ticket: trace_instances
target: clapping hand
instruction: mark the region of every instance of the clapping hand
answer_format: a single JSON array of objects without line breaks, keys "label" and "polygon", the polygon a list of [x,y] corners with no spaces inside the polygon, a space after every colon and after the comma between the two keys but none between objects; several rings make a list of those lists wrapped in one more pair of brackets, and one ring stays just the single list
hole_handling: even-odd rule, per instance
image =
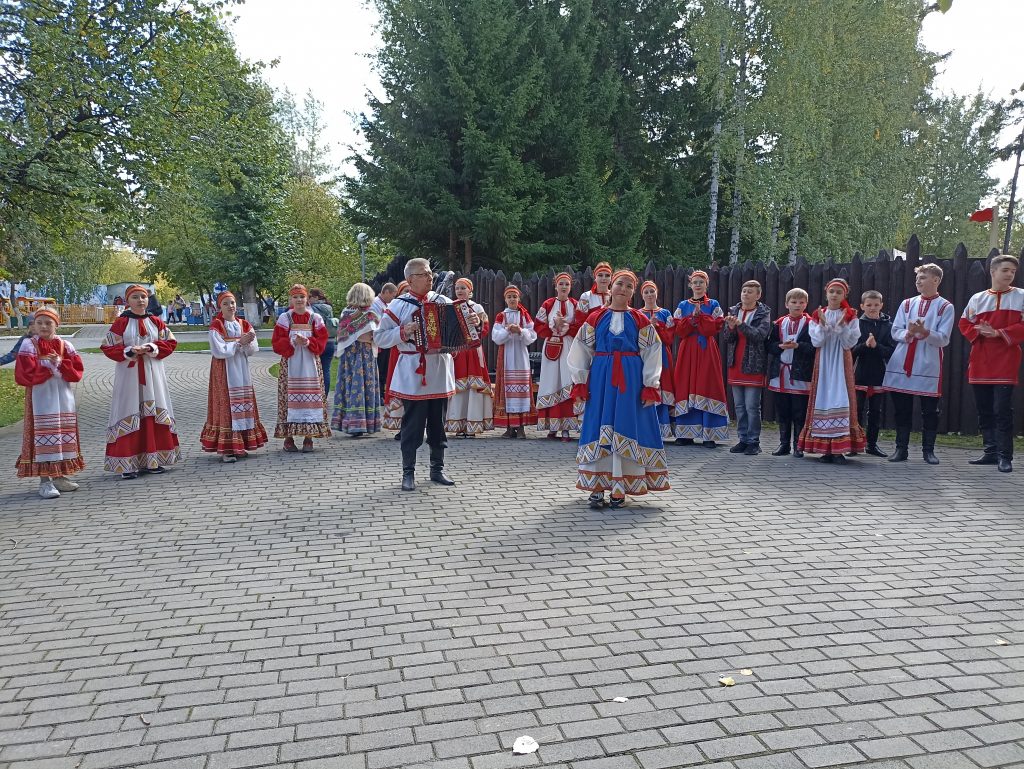
[{"label": "clapping hand", "polygon": [[725,321],[730,330],[734,330],[739,322],[738,316],[730,315],[725,316]]},{"label": "clapping hand", "polygon": [[877,347],[877,342],[873,334],[874,333],[869,333],[869,335],[865,342],[866,347],[873,349]]},{"label": "clapping hand", "polygon": [[512,334],[521,334],[521,327],[516,324],[511,324],[507,326],[508,332]]},{"label": "clapping hand", "polygon": [[798,342],[794,341],[788,341],[780,343],[780,348],[786,350],[790,350],[798,348],[799,346]]},{"label": "clapping hand", "polygon": [[999,332],[992,327],[989,323],[983,321],[977,323],[976,327],[980,335],[991,338],[999,335]]}]

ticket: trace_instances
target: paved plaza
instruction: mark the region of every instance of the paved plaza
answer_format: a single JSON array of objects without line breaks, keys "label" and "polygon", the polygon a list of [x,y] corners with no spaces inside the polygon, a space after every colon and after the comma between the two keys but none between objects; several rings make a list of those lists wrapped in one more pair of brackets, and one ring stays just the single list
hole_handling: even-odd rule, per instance
[{"label": "paved plaza", "polygon": [[[85,461],[81,490],[51,502],[37,498],[35,482],[13,478],[21,431],[0,430],[0,768],[97,769],[105,767],[351,769],[499,769],[540,766],[567,769],[788,769],[848,766],[906,769],[1024,768],[1024,463],[1012,476],[966,465],[966,452],[940,448],[941,467],[859,459],[842,468],[794,458],[746,457],[698,448],[669,448],[672,491],[642,499],[619,511],[591,511],[575,488],[574,446],[542,440],[452,440],[448,459],[454,490],[429,484],[421,456],[418,493],[401,494],[399,452],[389,433],[360,440],[335,435],[312,455],[283,454],[279,442],[232,466],[199,451],[209,357],[179,352],[167,359],[184,460],[168,474],[126,482],[102,471],[103,437],[114,367],[100,355],[86,355],[86,378],[78,390]],[[266,372],[276,358],[264,350],[253,359],[263,422],[273,430],[276,382]],[[513,755],[512,744],[526,734],[541,745],[533,754]]]}]

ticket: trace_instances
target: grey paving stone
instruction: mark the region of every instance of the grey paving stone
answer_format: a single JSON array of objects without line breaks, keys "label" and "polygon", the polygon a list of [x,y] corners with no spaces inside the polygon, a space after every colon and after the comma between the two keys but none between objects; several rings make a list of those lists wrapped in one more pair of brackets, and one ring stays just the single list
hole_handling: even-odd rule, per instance
[{"label": "grey paving stone", "polygon": [[[547,761],[550,769],[685,767],[771,769],[850,763],[890,769],[1021,765],[1024,676],[1020,646],[994,647],[991,639],[1016,632],[1021,579],[1015,563],[1024,541],[1012,515],[1022,494],[1021,479],[967,466],[967,453],[947,448],[935,474],[853,460],[873,472],[868,486],[812,462],[668,448],[675,489],[615,513],[588,510],[572,488],[572,453],[556,442],[534,441],[509,462],[506,443],[493,436],[452,444],[448,453],[459,493],[427,485],[408,508],[394,505],[398,462],[391,436],[319,441],[314,457],[283,454],[278,443],[229,468],[200,453],[197,440],[205,415],[209,356],[176,353],[167,360],[184,458],[167,476],[139,478],[138,492],[162,501],[133,515],[110,503],[124,488],[99,469],[113,367],[101,356],[87,355],[87,377],[78,388],[83,445],[90,464],[73,499],[42,502],[25,481],[10,481],[0,533],[17,541],[0,565],[0,763],[60,769],[76,764],[205,769],[264,766],[279,769],[520,769]],[[274,413],[276,381],[266,374],[275,357],[262,352],[252,360],[264,421]],[[835,502],[826,509],[797,509],[792,504],[793,485],[820,490]],[[346,488],[345,504],[306,505],[310,488]],[[510,744],[523,733],[541,740],[541,754],[513,757]],[[21,435],[0,430],[0,456],[17,451]],[[755,674],[726,689],[716,679],[749,666]],[[695,499],[684,478],[716,477]],[[528,508],[502,509],[494,499],[530,499]],[[373,473],[363,472],[365,451],[379,457]]]}]

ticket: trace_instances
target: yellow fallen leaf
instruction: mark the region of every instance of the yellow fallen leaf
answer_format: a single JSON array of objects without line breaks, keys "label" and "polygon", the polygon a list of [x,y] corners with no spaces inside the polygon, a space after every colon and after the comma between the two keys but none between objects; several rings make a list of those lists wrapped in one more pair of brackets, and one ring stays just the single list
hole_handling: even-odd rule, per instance
[{"label": "yellow fallen leaf", "polygon": [[750,669],[744,669],[740,671],[740,673],[745,676],[749,676],[753,675],[753,671]]},{"label": "yellow fallen leaf", "polygon": [[729,687],[735,685],[735,680],[731,677],[724,677],[717,680],[721,685]]}]

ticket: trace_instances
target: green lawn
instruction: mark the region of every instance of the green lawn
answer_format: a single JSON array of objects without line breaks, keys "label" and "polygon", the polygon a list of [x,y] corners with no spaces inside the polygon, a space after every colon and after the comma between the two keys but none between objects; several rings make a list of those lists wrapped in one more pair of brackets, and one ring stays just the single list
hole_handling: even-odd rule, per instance
[{"label": "green lawn", "polygon": [[[333,357],[330,370],[330,377],[331,389],[333,390],[336,383],[338,363],[339,363],[339,359]],[[272,377],[278,377],[280,369],[280,363],[275,363],[270,367],[269,372]]]},{"label": "green lawn", "polygon": [[[186,352],[209,351],[209,341],[179,341],[176,348],[176,352]],[[257,341],[260,348],[271,348],[271,339],[265,339],[259,338]],[[101,353],[100,347],[84,348],[77,351],[81,353]]]},{"label": "green lawn", "polygon": [[21,420],[24,414],[24,401],[25,389],[15,384],[13,366],[13,367],[0,369],[0,428]]}]

